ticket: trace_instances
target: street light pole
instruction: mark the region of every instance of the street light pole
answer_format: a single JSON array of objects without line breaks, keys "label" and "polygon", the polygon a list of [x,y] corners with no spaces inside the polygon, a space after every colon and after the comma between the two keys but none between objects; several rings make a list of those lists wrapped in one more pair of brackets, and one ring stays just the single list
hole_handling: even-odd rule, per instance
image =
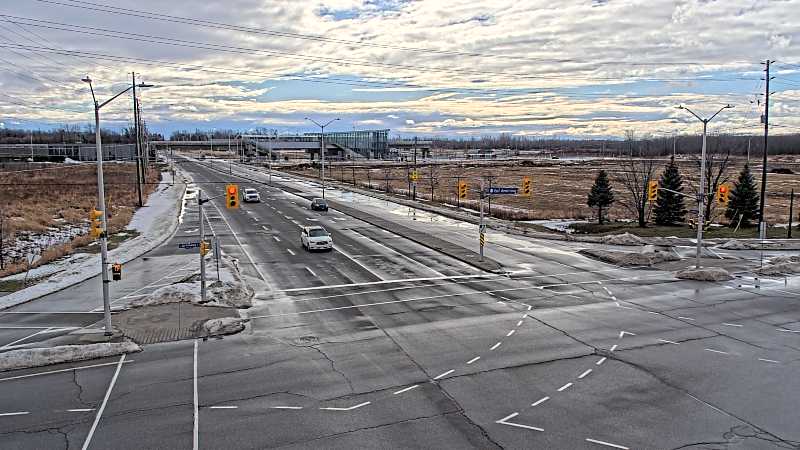
[{"label": "street light pole", "polygon": [[[101,260],[102,292],[103,298],[105,335],[109,336],[113,335],[111,320],[110,302],[108,270],[108,255],[107,242],[108,224],[105,200],[103,169],[103,158],[100,127],[100,109],[104,106],[130,90],[133,89],[134,85],[128,87],[114,96],[102,103],[98,103],[93,89],[92,80],[87,76],[81,80],[89,85],[93,100],[95,120],[95,130],[97,169],[98,201],[98,208],[102,213],[102,229],[100,234]],[[144,84],[139,87],[147,87]]]},{"label": "street light pole", "polygon": [[336,118],[329,120],[326,124],[321,124],[314,120],[307,117],[305,119],[315,124],[321,128],[321,160],[322,168],[321,172],[322,194],[322,198],[325,199],[325,158],[326,150],[324,138],[324,128],[332,123],[332,122],[340,120],[340,118]]},{"label": "street light pole", "polygon": [[706,163],[707,133],[707,124],[724,109],[733,108],[733,105],[727,105],[721,108],[708,119],[703,119],[688,108],[681,105],[677,108],[685,110],[702,122],[703,126],[701,160],[701,172],[698,201],[698,222],[696,250],[696,267],[698,270],[701,266],[701,255],[703,231],[705,202],[706,198],[705,185]]}]

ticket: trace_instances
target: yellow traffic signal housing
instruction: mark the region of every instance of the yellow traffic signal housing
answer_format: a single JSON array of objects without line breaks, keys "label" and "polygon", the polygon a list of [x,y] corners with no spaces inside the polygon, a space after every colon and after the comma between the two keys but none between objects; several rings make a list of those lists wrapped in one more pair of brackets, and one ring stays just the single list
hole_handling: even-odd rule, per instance
[{"label": "yellow traffic signal housing", "polygon": [[200,244],[200,248],[199,248],[201,256],[205,256],[208,252],[210,247],[209,243],[205,241],[201,241]]},{"label": "yellow traffic signal housing", "polygon": [[92,236],[96,238],[101,236],[103,229],[102,220],[103,212],[95,209],[92,209],[89,214],[90,224],[90,232]]},{"label": "yellow traffic signal housing", "polygon": [[112,280],[117,281],[121,280],[122,272],[122,264],[118,263],[114,263],[113,265],[112,263]]},{"label": "yellow traffic signal housing", "polygon": [[226,187],[226,207],[229,209],[239,209],[239,202],[238,185],[234,184],[228,184]]},{"label": "yellow traffic signal housing", "polygon": [[658,181],[649,181],[648,183],[647,196],[648,201],[653,202],[657,200],[658,196],[658,191],[659,185]]},{"label": "yellow traffic signal housing", "polygon": [[530,177],[526,176],[522,178],[522,184],[521,195],[524,196],[528,197],[532,196],[532,181]]},{"label": "yellow traffic signal housing", "polygon": [[458,198],[461,199],[465,199],[467,198],[468,190],[468,185],[466,181],[459,181],[458,184]]},{"label": "yellow traffic signal housing", "polygon": [[718,203],[723,206],[727,206],[728,202],[729,202],[730,190],[728,186],[724,184],[722,184],[717,187],[716,199]]}]

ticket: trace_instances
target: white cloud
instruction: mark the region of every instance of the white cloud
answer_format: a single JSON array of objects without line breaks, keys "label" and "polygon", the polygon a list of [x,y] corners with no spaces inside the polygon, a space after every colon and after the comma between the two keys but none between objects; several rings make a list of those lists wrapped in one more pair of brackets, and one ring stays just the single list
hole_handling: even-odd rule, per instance
[{"label": "white cloud", "polygon": [[414,125],[415,123],[415,121],[411,119],[406,119],[405,122],[406,125]]}]

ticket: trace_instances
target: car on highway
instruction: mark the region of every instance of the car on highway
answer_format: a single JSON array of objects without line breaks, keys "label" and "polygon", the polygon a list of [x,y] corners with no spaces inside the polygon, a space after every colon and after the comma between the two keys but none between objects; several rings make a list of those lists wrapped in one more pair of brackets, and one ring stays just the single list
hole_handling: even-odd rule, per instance
[{"label": "car on highway", "polygon": [[242,192],[242,198],[243,202],[261,202],[260,195],[256,189],[250,188],[245,188]]},{"label": "car on highway", "polygon": [[314,198],[311,203],[310,208],[311,210],[324,211],[328,211],[328,205],[325,199],[321,198]]},{"label": "car on highway", "polygon": [[332,239],[329,233],[322,226],[305,226],[301,231],[301,243],[302,247],[309,251],[318,250],[332,250],[333,246]]}]

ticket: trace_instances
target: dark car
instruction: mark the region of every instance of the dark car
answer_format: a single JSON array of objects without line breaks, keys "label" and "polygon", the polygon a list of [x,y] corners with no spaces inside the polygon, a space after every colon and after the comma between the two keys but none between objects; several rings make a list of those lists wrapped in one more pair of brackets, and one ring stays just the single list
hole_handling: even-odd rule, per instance
[{"label": "dark car", "polygon": [[314,198],[312,201],[310,206],[311,210],[322,211],[328,211],[328,205],[325,199],[319,198]]}]

